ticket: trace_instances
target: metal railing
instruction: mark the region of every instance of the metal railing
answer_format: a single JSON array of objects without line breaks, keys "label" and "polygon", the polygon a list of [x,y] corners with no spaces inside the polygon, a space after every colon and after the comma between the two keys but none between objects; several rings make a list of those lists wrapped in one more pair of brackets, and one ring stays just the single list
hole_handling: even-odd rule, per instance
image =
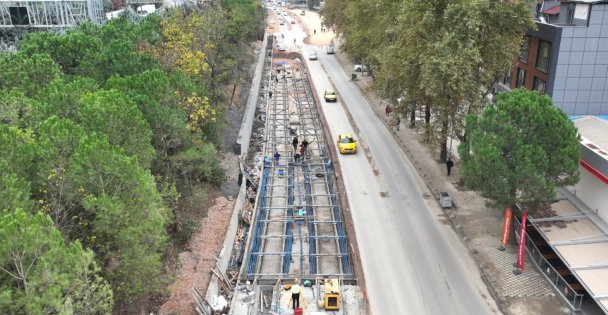
[{"label": "metal railing", "polygon": [[[573,311],[581,311],[582,302],[585,294],[579,293],[575,290],[545,258],[534,242],[527,232],[526,235],[526,251],[530,259],[542,273],[554,289],[564,300]],[[513,224],[517,242],[519,242],[519,233],[516,232],[520,230],[521,224],[520,220],[515,215]]]}]

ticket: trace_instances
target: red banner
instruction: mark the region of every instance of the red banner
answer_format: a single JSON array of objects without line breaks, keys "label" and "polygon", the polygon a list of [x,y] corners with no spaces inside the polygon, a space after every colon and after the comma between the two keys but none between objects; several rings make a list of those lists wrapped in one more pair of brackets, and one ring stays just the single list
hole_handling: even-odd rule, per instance
[{"label": "red banner", "polygon": [[522,217],[520,236],[520,240],[518,256],[517,261],[517,268],[519,268],[522,272],[524,271],[525,251],[525,247],[526,227],[527,213],[528,212],[524,211]]},{"label": "red banner", "polygon": [[502,235],[501,246],[501,250],[504,250],[506,247],[508,242],[510,231],[512,219],[512,209],[509,207],[507,207],[504,214],[504,221]]}]

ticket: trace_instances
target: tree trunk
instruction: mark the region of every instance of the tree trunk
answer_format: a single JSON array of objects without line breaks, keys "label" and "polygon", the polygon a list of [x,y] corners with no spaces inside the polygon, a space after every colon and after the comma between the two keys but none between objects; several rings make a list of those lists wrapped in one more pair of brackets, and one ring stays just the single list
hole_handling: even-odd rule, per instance
[{"label": "tree trunk", "polygon": [[449,125],[447,121],[442,124],[441,133],[440,145],[441,145],[440,160],[443,164],[447,159],[447,145],[448,133]]},{"label": "tree trunk", "polygon": [[414,107],[410,112],[410,125],[411,127],[415,127],[415,120],[416,112]]}]

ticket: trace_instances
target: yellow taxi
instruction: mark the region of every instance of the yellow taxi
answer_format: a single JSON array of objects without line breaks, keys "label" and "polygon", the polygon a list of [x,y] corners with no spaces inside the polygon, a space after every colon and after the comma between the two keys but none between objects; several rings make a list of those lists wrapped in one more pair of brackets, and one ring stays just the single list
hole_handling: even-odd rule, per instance
[{"label": "yellow taxi", "polygon": [[347,133],[348,134],[339,134],[337,140],[337,145],[340,153],[343,154],[351,153],[354,154],[357,152],[357,145],[356,141],[353,137],[352,135]]},{"label": "yellow taxi", "polygon": [[331,90],[325,90],[324,93],[324,98],[326,102],[336,102],[337,100],[337,96],[335,91]]}]

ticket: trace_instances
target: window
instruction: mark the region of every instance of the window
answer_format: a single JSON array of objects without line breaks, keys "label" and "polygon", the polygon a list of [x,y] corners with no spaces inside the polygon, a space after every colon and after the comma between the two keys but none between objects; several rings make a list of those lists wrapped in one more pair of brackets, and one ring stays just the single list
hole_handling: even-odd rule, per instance
[{"label": "window", "polygon": [[541,95],[545,94],[546,90],[546,81],[540,78],[536,77],[534,77],[533,86],[533,90],[534,90],[538,91]]},{"label": "window", "polygon": [[527,63],[528,61],[529,50],[530,38],[529,36],[524,36],[522,47],[520,54],[520,61],[524,63]]},{"label": "window", "polygon": [[570,4],[567,8],[567,23],[570,24],[574,24],[574,12],[575,14],[574,4]]},{"label": "window", "polygon": [[524,85],[525,77],[525,70],[523,69],[518,69],[517,77],[516,88],[522,87]]},{"label": "window", "polygon": [[510,70],[506,72],[502,82],[505,86],[510,87],[511,85],[511,70]]},{"label": "window", "polygon": [[538,51],[536,63],[536,68],[541,71],[547,73],[548,66],[550,57],[551,43],[549,42],[544,41],[540,41]]}]

